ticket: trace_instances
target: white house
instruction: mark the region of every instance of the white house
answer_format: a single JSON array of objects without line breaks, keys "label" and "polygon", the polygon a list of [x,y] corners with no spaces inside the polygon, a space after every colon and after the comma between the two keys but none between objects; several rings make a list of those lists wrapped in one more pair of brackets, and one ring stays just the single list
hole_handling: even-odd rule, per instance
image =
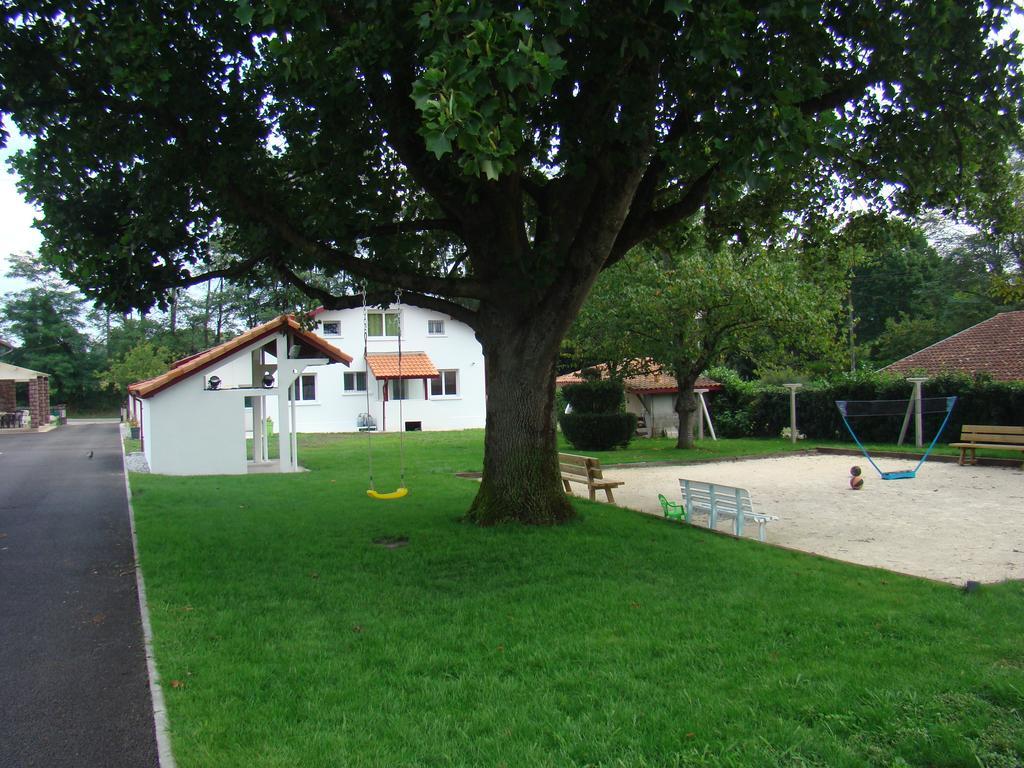
[{"label": "white house", "polygon": [[[139,420],[143,451],[152,472],[173,475],[244,474],[253,470],[290,472],[298,469],[295,431],[298,398],[302,395],[307,368],[339,368],[329,363],[351,364],[352,357],[299,326],[294,318],[282,315],[221,345],[176,362],[166,374],[129,386],[132,415]],[[275,462],[269,461],[267,417],[276,424],[280,458]],[[247,431],[253,436],[252,457],[248,457]]]},{"label": "white house", "polygon": [[[156,378],[129,386],[133,414],[140,422],[143,449],[152,472],[166,474],[240,474],[269,468],[268,429],[276,433],[282,450],[275,469],[286,472],[298,470],[296,432],[351,432],[368,428],[378,431],[467,429],[484,426],[486,406],[483,349],[468,326],[444,314],[404,305],[381,308],[315,312],[316,332],[306,331],[291,316],[281,316],[216,347],[176,362],[169,371]],[[248,437],[253,438],[253,456],[247,456]],[[287,359],[287,366],[278,371],[278,361]]]},{"label": "white house", "polygon": [[344,432],[358,430],[368,414],[377,431],[453,430],[484,427],[486,412],[485,377],[483,350],[470,327],[442,313],[404,304],[369,308],[364,316],[362,308],[316,311],[316,333],[327,342],[354,355],[351,367],[326,366],[302,375],[295,415],[299,432]]}]

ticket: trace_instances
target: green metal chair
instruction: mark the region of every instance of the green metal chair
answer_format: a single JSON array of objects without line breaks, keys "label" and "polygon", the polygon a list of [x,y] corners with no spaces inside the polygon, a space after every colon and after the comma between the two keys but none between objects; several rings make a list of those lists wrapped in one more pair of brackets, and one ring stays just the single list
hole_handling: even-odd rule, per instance
[{"label": "green metal chair", "polygon": [[661,504],[664,516],[668,519],[680,522],[687,522],[687,515],[684,505],[669,501],[663,494],[659,494],[658,497]]}]

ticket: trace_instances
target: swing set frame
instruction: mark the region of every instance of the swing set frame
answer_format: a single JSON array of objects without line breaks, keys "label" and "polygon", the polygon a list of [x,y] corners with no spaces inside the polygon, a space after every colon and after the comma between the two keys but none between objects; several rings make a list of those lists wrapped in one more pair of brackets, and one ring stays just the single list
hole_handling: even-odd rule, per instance
[{"label": "swing set frame", "polygon": [[[914,468],[910,470],[884,471],[876,464],[866,447],[860,441],[848,419],[848,401],[840,400],[835,401],[844,425],[856,444],[867,460],[878,473],[882,480],[913,479],[932,451],[939,438],[945,429],[957,400],[957,396],[949,396],[944,398],[946,402],[946,411],[945,416],[928,447]],[[915,409],[919,420],[921,415],[920,402],[920,392],[918,388],[918,398],[912,397],[907,411],[900,439],[901,443],[905,434],[906,426],[912,413]]]}]

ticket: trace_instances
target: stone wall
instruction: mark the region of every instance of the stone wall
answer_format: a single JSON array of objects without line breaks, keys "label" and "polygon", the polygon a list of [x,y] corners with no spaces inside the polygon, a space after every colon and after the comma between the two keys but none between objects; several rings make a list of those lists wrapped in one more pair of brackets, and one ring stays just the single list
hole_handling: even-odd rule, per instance
[{"label": "stone wall", "polygon": [[41,376],[28,382],[29,392],[29,406],[32,428],[38,428],[49,423],[50,417],[50,406],[48,377]]},{"label": "stone wall", "polygon": [[0,380],[0,412],[10,413],[14,411],[16,407],[16,386],[14,381],[10,380]]}]

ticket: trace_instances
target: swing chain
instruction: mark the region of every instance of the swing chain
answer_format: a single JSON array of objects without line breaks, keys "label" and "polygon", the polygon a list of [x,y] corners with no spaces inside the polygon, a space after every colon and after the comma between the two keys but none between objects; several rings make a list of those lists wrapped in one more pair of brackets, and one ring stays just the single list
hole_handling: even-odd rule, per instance
[{"label": "swing chain", "polygon": [[369,423],[372,419],[369,386],[368,334],[367,286],[365,279],[361,287],[364,334],[364,365],[366,369],[366,408],[367,422],[364,427],[367,434],[368,462],[369,487],[371,491],[375,491],[373,475],[372,452],[372,437]]},{"label": "swing chain", "polygon": [[405,488],[404,435],[405,430],[404,413],[404,400],[407,395],[405,381],[402,377],[402,365],[403,361],[402,348],[402,336],[403,332],[402,323],[402,289],[398,288],[395,292],[395,299],[398,310],[397,314],[398,350],[398,373],[401,396],[399,400],[399,429],[400,451],[400,488]]}]

